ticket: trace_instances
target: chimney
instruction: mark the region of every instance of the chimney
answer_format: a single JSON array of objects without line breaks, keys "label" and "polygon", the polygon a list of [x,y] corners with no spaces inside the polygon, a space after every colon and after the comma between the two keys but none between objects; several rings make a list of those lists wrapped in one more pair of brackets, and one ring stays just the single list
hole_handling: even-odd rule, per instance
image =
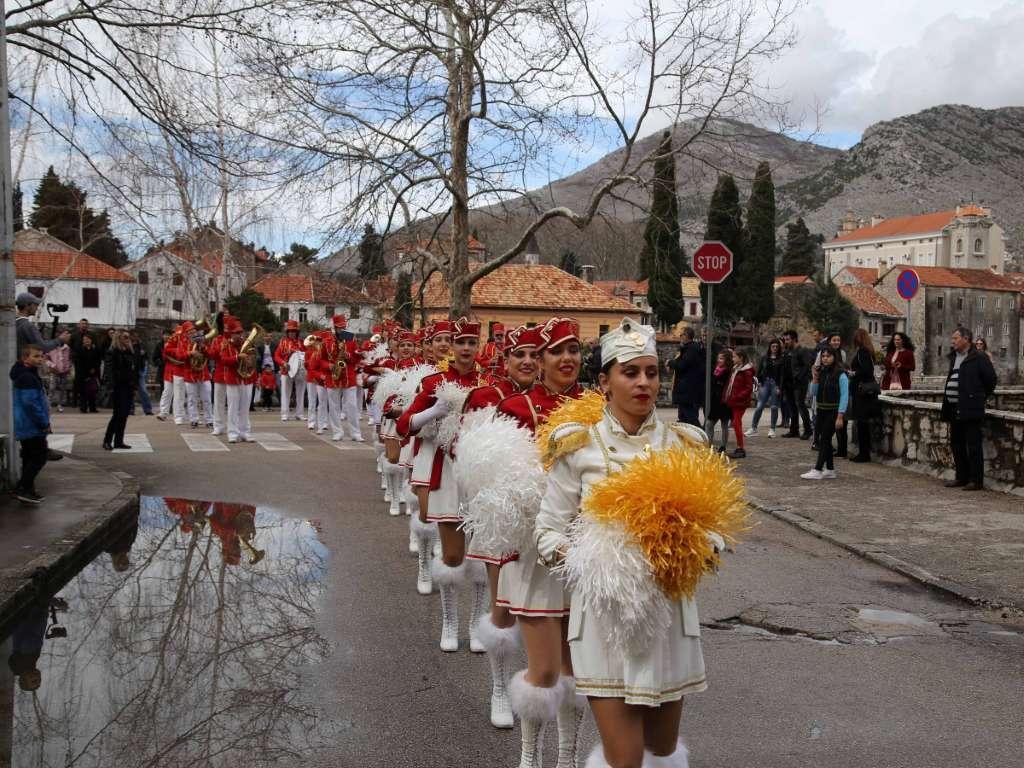
[{"label": "chimney", "polygon": [[524,263],[531,265],[538,265],[540,261],[540,251],[535,234],[530,237],[525,249]]},{"label": "chimney", "polygon": [[874,227],[881,223],[885,220],[885,217],[877,213],[872,215],[871,220],[871,226]]},{"label": "chimney", "polygon": [[579,269],[582,277],[587,283],[592,284],[594,283],[594,275],[596,270],[596,266],[591,264],[580,265]]}]

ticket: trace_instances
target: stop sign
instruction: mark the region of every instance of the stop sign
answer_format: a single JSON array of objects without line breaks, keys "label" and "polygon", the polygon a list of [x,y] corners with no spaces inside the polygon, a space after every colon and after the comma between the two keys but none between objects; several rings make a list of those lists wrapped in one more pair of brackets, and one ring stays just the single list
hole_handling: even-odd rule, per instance
[{"label": "stop sign", "polygon": [[693,271],[702,282],[714,284],[720,283],[731,274],[733,267],[733,254],[725,244],[719,241],[706,241],[694,252],[693,261]]}]

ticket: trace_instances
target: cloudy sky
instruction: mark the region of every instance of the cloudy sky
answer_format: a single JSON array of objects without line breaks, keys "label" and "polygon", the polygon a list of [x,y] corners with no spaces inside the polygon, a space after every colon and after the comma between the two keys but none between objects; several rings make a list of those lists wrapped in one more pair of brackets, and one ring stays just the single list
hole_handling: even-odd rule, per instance
[{"label": "cloudy sky", "polygon": [[875,122],[915,112],[942,103],[961,103],[988,108],[1024,104],[1024,4],[997,0],[875,0],[808,0],[796,17],[799,44],[771,69],[772,82],[792,98],[795,111],[812,114],[816,102],[828,105],[818,141],[844,147],[856,142],[865,128]]}]

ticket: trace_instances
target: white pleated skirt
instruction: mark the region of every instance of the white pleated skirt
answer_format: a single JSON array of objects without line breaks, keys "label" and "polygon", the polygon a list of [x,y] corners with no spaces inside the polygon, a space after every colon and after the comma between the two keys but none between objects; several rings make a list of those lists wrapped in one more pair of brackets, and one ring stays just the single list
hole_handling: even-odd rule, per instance
[{"label": "white pleated skirt", "polygon": [[526,616],[544,616],[563,617],[569,615],[570,597],[560,580],[552,575],[547,567],[540,563],[537,551],[532,545],[528,550],[519,553],[518,559],[505,563],[500,570],[496,603],[508,609],[512,614]]}]

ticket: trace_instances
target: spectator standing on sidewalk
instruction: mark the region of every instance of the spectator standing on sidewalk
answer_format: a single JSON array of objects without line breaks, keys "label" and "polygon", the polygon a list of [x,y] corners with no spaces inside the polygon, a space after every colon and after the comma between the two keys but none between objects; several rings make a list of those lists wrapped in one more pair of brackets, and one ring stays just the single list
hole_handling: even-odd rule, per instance
[{"label": "spectator standing on sidewalk", "polygon": [[811,389],[811,397],[815,400],[818,417],[818,428],[819,444],[817,459],[814,469],[802,474],[801,478],[810,480],[835,479],[835,474],[832,445],[832,433],[845,425],[844,413],[848,405],[849,389],[848,379],[838,361],[836,350],[830,346],[822,350],[818,365],[814,367]]},{"label": "spectator standing on sidewalk", "polygon": [[18,350],[29,343],[39,348],[44,354],[68,342],[70,338],[69,332],[65,330],[58,334],[57,339],[43,340],[34,318],[41,300],[33,294],[24,292],[17,295],[16,300],[17,315],[16,320],[16,336]]},{"label": "spectator standing on sidewalk", "polygon": [[93,343],[92,336],[83,336],[82,345],[77,354],[73,354],[72,358],[75,374],[75,387],[78,394],[78,400],[80,411],[84,413],[88,412],[95,413],[98,388],[98,382],[102,358],[99,350]]},{"label": "spectator standing on sidewalk", "polygon": [[[90,337],[94,346],[98,346],[96,337],[90,328],[90,324],[87,319],[83,318],[78,322],[76,329],[72,332],[68,343],[70,347],[72,363],[83,346],[83,340],[86,336]],[[73,385],[71,405],[79,405],[80,390],[77,380]]]},{"label": "spectator standing on sidewalk", "polygon": [[959,487],[966,491],[983,490],[984,461],[981,428],[985,412],[985,403],[996,387],[997,376],[989,357],[971,344],[971,332],[962,326],[953,331],[949,372],[945,383],[941,414],[942,419],[950,423],[950,440],[956,472],[955,479],[946,483],[946,487]]},{"label": "spectator standing on sidewalk", "polygon": [[725,400],[725,392],[732,375],[733,365],[733,354],[728,350],[722,350],[717,357],[717,362],[711,378],[710,409],[707,418],[705,429],[709,439],[709,443],[714,444],[715,424],[721,424],[721,442],[718,451],[723,453],[727,450],[729,425],[731,416],[731,411]]},{"label": "spectator standing on sidewalk", "polygon": [[884,391],[897,390],[909,390],[911,386],[911,373],[916,367],[914,352],[915,348],[910,338],[902,332],[895,332],[886,346],[886,354],[883,362],[885,369],[880,388]]},{"label": "spectator standing on sidewalk", "polygon": [[18,361],[13,365],[9,375],[13,383],[13,409],[15,437],[20,443],[22,460],[22,470],[20,480],[11,493],[20,501],[30,504],[39,504],[44,499],[36,490],[35,481],[48,459],[47,435],[51,432],[49,406],[39,371],[44,362],[44,353],[38,345],[26,344],[20,349]]},{"label": "spectator standing on sidewalk", "polygon": [[[783,333],[783,342],[784,348],[782,394],[788,406],[790,417],[790,430],[782,437],[807,439],[811,437],[811,422],[806,401],[814,354],[800,345],[796,331],[791,329]],[[803,433],[800,432],[801,421],[803,426]]]},{"label": "spectator standing on sidewalk", "polygon": [[666,366],[672,374],[672,401],[677,407],[677,418],[679,422],[699,426],[699,411],[704,399],[705,360],[692,328],[687,327],[682,330],[682,339],[679,351],[674,359],[667,362]]},{"label": "spectator standing on sidewalk", "polygon": [[[130,337],[136,360],[136,366],[138,373],[137,391],[144,415],[152,415],[152,404],[148,392],[146,379],[147,377],[149,356],[137,332],[131,331]],[[129,415],[135,415],[135,404],[133,400]]]},{"label": "spectator standing on sidewalk", "polygon": [[[832,348],[837,362],[844,371],[847,366],[847,356],[843,346],[841,334],[831,333],[824,338],[824,346],[819,348],[814,363],[814,368],[820,367],[821,354],[824,349]],[[847,457],[847,434],[844,420],[842,429],[836,428],[837,443],[839,447],[835,455],[841,457]],[[815,414],[816,402],[813,395],[810,399],[812,408],[812,421],[814,432],[811,449],[817,452],[819,445],[819,436]]]},{"label": "spectator standing on sidewalk", "polygon": [[871,420],[879,414],[880,410],[878,399],[880,389],[874,375],[875,353],[870,336],[865,329],[861,328],[855,332],[853,339],[854,353],[850,361],[849,373],[851,393],[849,417],[856,423],[858,454],[849,459],[854,462],[865,463],[870,461],[871,451]]},{"label": "spectator standing on sidewalk", "polygon": [[756,436],[761,415],[765,407],[770,405],[770,428],[768,434],[769,439],[776,437],[776,430],[781,394],[782,366],[782,342],[774,337],[769,343],[767,353],[762,357],[757,371],[758,393],[757,402],[751,426],[746,432],[746,436]]},{"label": "spectator standing on sidewalk", "polygon": [[156,379],[159,384],[159,390],[162,397],[165,383],[164,377],[165,365],[166,365],[163,354],[163,349],[170,337],[168,330],[163,330],[159,341],[155,347],[151,355],[151,359],[156,373]]},{"label": "spectator standing on sidewalk", "polygon": [[118,331],[106,356],[104,368],[107,389],[111,393],[113,412],[107,426],[103,444],[104,450],[121,449],[130,449],[124,442],[124,434],[129,413],[134,400],[134,392],[138,382],[137,357],[128,331]]},{"label": "spectator standing on sidewalk", "polygon": [[55,405],[59,413],[63,413],[68,391],[68,384],[71,368],[71,349],[66,343],[46,353],[46,364],[49,372],[50,397],[51,405]]},{"label": "spectator standing on sidewalk", "polygon": [[741,350],[736,350],[733,354],[734,366],[727,386],[723,394],[723,398],[730,411],[730,416],[737,442],[737,448],[729,455],[735,459],[746,458],[743,428],[743,415],[750,406],[753,389],[754,372],[747,353]]}]

